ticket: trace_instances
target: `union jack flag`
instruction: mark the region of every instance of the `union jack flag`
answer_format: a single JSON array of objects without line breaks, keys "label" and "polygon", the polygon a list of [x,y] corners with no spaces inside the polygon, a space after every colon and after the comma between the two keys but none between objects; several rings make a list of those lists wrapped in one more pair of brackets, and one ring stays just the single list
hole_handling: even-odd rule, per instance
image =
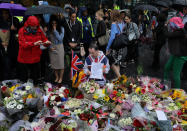
[{"label": "union jack flag", "polygon": [[75,76],[76,73],[82,69],[84,65],[82,61],[83,60],[80,60],[76,53],[75,54],[73,50],[72,52],[72,56],[71,67],[71,78],[72,80],[73,76]]}]

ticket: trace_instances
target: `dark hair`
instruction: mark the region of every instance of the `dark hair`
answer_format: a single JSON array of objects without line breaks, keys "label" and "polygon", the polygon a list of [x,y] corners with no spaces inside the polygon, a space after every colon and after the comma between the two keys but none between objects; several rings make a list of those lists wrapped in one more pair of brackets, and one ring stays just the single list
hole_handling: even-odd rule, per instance
[{"label": "dark hair", "polygon": [[126,14],[126,18],[127,16],[130,20],[131,18],[132,17],[128,14]]},{"label": "dark hair", "polygon": [[93,42],[89,45],[89,49],[95,49],[97,52],[99,49],[98,45],[94,42]]},{"label": "dark hair", "polygon": [[57,25],[57,31],[60,33],[62,33],[61,26],[59,22],[59,18],[58,20],[57,16],[53,15],[50,17],[49,28],[49,32],[52,32],[53,29],[52,24],[53,21],[56,21]]},{"label": "dark hair", "polygon": [[71,10],[69,13],[69,17],[73,16],[72,15],[72,14],[76,14],[75,10]]}]

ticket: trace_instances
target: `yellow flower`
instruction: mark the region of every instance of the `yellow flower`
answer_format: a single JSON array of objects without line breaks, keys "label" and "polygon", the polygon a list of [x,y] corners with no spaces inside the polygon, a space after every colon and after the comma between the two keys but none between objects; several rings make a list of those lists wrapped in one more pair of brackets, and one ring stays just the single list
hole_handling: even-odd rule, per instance
[{"label": "yellow flower", "polygon": [[170,96],[172,99],[176,99],[176,95],[174,94]]},{"label": "yellow flower", "polygon": [[29,94],[27,98],[28,99],[32,99],[33,98],[32,94]]},{"label": "yellow flower", "polygon": [[121,98],[124,99],[125,98],[125,94],[121,94]]},{"label": "yellow flower", "polygon": [[16,86],[12,86],[10,89],[11,93],[12,92],[15,90]]},{"label": "yellow flower", "polygon": [[111,99],[115,101],[116,101],[116,97],[115,97],[113,98]]},{"label": "yellow flower", "polygon": [[98,96],[96,95],[93,96],[94,99],[98,99]]},{"label": "yellow flower", "polygon": [[127,82],[127,78],[124,74],[123,79],[123,83],[126,83]]},{"label": "yellow flower", "polygon": [[185,101],[184,106],[186,109],[187,107],[187,101]]},{"label": "yellow flower", "polygon": [[104,99],[107,103],[108,102],[110,98],[107,96],[105,96]]},{"label": "yellow flower", "polygon": [[104,90],[103,88],[102,93],[105,94],[105,89]]},{"label": "yellow flower", "polygon": [[183,119],[181,124],[183,125],[187,125],[187,121],[184,120]]},{"label": "yellow flower", "polygon": [[139,88],[138,86],[135,91],[138,95],[139,94],[141,90],[140,86]]}]

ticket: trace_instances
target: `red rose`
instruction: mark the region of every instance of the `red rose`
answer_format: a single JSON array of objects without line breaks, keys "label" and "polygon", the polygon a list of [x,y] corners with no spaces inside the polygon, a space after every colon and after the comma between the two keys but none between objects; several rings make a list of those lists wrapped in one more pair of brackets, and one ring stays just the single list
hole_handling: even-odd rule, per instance
[{"label": "red rose", "polygon": [[61,109],[64,109],[64,105],[63,106],[62,104]]},{"label": "red rose", "polygon": [[6,88],[8,87],[5,86],[1,87],[2,91],[3,92],[4,92],[8,89]]},{"label": "red rose", "polygon": [[80,119],[84,121],[88,121],[88,117],[83,113],[84,114],[80,114],[79,117]]},{"label": "red rose", "polygon": [[57,102],[61,101],[61,100],[60,96],[59,96],[55,98],[56,103]]},{"label": "red rose", "polygon": [[142,89],[141,92],[143,94],[145,94],[146,90],[144,89]]},{"label": "red rose", "polygon": [[182,112],[181,111],[178,111],[177,115],[180,115],[178,116],[182,115]]},{"label": "red rose", "polygon": [[151,120],[151,124],[155,127],[156,126],[156,122],[152,121]]},{"label": "red rose", "polygon": [[69,94],[69,90],[67,89],[65,89],[64,92],[68,95]]},{"label": "red rose", "polygon": [[50,99],[48,97],[48,101],[45,103],[47,107],[49,107],[49,103]]},{"label": "red rose", "polygon": [[79,95],[75,97],[78,99],[83,99],[84,97],[84,95],[83,94],[79,94]]},{"label": "red rose", "polygon": [[144,127],[140,122],[139,120],[135,119],[133,123],[133,126],[138,127]]}]

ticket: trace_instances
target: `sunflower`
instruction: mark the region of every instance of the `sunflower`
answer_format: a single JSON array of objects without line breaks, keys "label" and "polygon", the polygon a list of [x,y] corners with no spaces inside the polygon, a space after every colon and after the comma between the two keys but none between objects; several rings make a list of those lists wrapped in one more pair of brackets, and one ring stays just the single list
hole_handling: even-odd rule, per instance
[{"label": "sunflower", "polygon": [[107,103],[108,102],[110,98],[107,96],[105,96],[104,99]]},{"label": "sunflower", "polygon": [[172,99],[176,99],[177,95],[176,97],[176,94],[174,94],[170,96]]},{"label": "sunflower", "polygon": [[183,94],[179,91],[178,91],[175,93],[177,98],[180,98],[182,95]]}]

